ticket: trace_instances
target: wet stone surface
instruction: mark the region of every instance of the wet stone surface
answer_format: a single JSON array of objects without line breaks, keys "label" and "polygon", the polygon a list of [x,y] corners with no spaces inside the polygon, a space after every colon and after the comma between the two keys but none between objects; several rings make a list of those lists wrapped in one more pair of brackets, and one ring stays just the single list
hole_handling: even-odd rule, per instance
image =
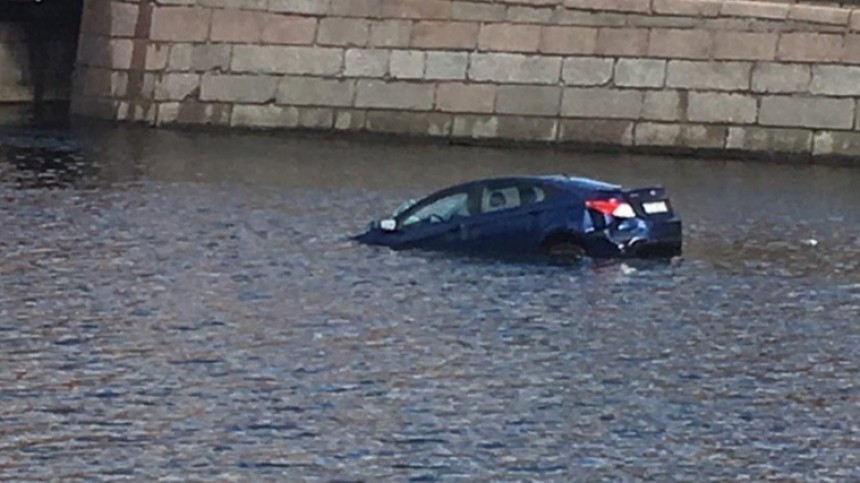
[{"label": "wet stone surface", "polygon": [[[99,128],[74,133],[81,149],[65,152],[59,166],[49,152],[37,163],[0,142],[0,455],[0,479],[410,481],[628,481],[711,480],[848,481],[860,479],[860,233],[860,170],[636,157],[611,157],[541,150],[496,150],[313,139]],[[665,184],[686,222],[686,256],[672,262],[593,263],[565,266],[485,260],[357,246],[346,238],[401,202],[457,181],[502,173],[578,173],[628,185]]]}]

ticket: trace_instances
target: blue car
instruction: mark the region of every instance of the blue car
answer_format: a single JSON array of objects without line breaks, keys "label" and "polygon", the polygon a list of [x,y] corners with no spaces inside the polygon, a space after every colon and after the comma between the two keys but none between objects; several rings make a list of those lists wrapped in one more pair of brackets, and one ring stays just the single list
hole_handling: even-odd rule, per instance
[{"label": "blue car", "polygon": [[443,189],[419,201],[408,201],[389,218],[372,222],[368,230],[354,239],[362,243],[385,246],[395,249],[455,250],[481,253],[504,252],[519,254],[544,254],[556,256],[607,258],[612,257],[671,257],[682,253],[682,223],[674,212],[664,189],[659,187],[626,190],[619,186],[590,179],[558,176],[512,177],[474,181]]}]

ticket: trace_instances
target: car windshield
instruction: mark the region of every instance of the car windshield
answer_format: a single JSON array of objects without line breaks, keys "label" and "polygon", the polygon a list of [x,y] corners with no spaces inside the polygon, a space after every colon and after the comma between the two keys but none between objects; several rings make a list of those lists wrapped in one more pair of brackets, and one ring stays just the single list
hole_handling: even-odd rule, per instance
[{"label": "car windshield", "polygon": [[447,221],[456,216],[469,216],[468,205],[468,193],[457,193],[434,201],[420,207],[403,220],[402,226],[407,226],[424,221],[437,222]]},{"label": "car windshield", "polygon": [[414,199],[409,199],[401,204],[392,214],[392,218],[396,218],[399,215],[415,205],[418,201]]}]

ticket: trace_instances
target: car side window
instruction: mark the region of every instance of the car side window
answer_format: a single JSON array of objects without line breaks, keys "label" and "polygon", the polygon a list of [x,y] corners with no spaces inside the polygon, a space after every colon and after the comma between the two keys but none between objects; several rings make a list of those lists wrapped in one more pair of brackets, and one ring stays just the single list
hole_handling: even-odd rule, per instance
[{"label": "car side window", "polygon": [[416,224],[422,222],[428,222],[435,223],[448,221],[456,217],[466,217],[470,216],[468,201],[468,193],[464,192],[459,192],[431,201],[427,204],[423,205],[419,205],[410,210],[401,221],[401,226],[404,227]]},{"label": "car side window", "polygon": [[497,186],[485,186],[482,191],[480,204],[482,213],[486,213],[515,208],[530,205],[544,200],[547,196],[545,191],[539,186],[529,184],[518,183],[514,184]]}]

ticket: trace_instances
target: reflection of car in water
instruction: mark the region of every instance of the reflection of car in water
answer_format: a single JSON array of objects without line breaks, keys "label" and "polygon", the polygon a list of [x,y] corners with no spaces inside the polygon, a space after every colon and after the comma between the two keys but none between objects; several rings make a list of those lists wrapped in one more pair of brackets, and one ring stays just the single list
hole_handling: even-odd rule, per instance
[{"label": "reflection of car in water", "polygon": [[372,222],[367,232],[357,236],[356,240],[365,244],[386,246],[396,249],[418,248],[443,250],[448,249],[482,252],[542,253],[553,255],[604,257],[649,256],[672,256],[680,254],[682,245],[681,221],[675,214],[663,187],[625,190],[618,186],[584,178],[560,176],[516,177],[474,181],[444,189],[417,202],[411,201],[402,206],[389,218]]}]

